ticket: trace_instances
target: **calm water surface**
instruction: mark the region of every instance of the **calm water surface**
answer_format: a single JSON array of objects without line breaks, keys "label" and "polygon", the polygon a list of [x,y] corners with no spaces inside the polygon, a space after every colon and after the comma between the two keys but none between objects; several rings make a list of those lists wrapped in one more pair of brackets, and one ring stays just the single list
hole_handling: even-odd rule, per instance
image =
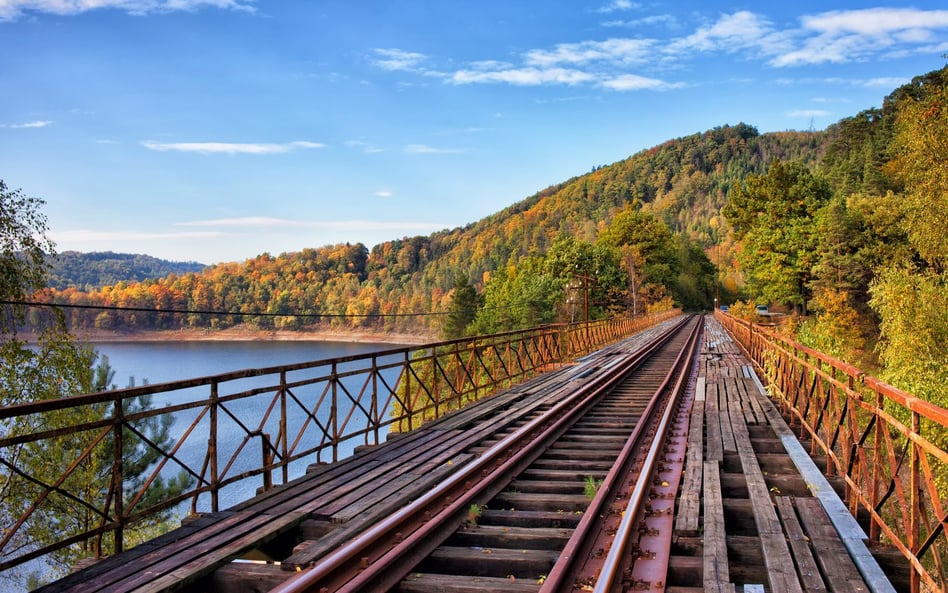
[{"label": "calm water surface", "polygon": [[130,378],[134,378],[136,386],[146,381],[151,384],[213,375],[241,369],[268,367],[347,356],[400,347],[392,344],[344,342],[306,341],[182,341],[178,342],[111,342],[94,344],[98,351],[108,356],[111,367],[116,371],[114,382],[118,388],[127,386]]},{"label": "calm water surface", "polygon": [[[133,379],[134,385],[155,384],[220,374],[244,369],[263,368],[349,356],[398,348],[393,344],[311,341],[184,341],[180,342],[107,342],[95,344],[96,349],[108,358],[110,365],[115,372],[113,383],[120,388],[128,386]],[[208,423],[206,417],[176,455],[192,467],[200,468],[207,451]],[[230,408],[249,426],[256,426],[271,400],[272,395],[263,395],[229,404]],[[246,433],[238,424],[222,413],[219,417],[219,449],[221,456],[228,455],[240,444]],[[256,477],[230,486],[221,491],[220,508],[225,509],[254,495],[256,488],[262,484],[262,478]],[[172,394],[155,394],[152,407],[181,402],[186,398],[195,400],[208,398],[208,386]],[[260,441],[249,443],[230,474],[260,466]],[[176,413],[176,419],[171,429],[172,436],[177,438],[187,429],[197,412],[189,410]],[[306,417],[302,410],[292,408],[288,410],[291,439]],[[248,379],[230,391],[274,384],[274,375],[262,378]],[[290,479],[302,474],[307,461],[291,467]],[[199,511],[210,510],[210,497],[202,497],[198,506]],[[340,457],[347,456],[358,442],[340,447]],[[279,429],[274,418],[265,431],[275,436]],[[322,421],[328,413],[328,405],[318,415]],[[307,395],[309,406],[319,393]],[[178,472],[177,468],[169,468],[162,473],[172,474]],[[340,414],[347,402],[343,399],[340,403]],[[310,435],[316,440],[318,431],[310,431]],[[353,392],[360,387],[353,384]]]}]

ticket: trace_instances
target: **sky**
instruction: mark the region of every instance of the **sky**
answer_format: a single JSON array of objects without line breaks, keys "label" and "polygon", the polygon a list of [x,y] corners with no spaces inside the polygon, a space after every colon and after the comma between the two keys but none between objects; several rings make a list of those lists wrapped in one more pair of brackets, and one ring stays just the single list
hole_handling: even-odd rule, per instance
[{"label": "sky", "polygon": [[822,2],[555,0],[0,0],[0,177],[9,188],[43,200],[48,232],[58,251],[111,251],[214,264],[344,242],[368,245],[467,225],[546,188],[674,138],[744,122],[762,132],[819,129],[881,103],[894,88],[948,63],[948,13],[942,1]]}]

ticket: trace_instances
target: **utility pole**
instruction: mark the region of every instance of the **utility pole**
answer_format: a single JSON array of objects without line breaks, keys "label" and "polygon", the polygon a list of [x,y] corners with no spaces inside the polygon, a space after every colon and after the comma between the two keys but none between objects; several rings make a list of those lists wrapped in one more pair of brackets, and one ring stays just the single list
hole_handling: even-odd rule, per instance
[{"label": "utility pole", "polygon": [[586,271],[579,273],[577,272],[572,275],[582,281],[584,314],[586,339],[588,344],[589,338],[589,282],[595,282],[595,278],[591,277]]},{"label": "utility pole", "polygon": [[714,248],[715,252],[715,265],[716,269],[715,280],[715,286],[714,309],[716,310],[719,305],[719,290],[721,282],[720,257],[720,244],[715,244]]}]

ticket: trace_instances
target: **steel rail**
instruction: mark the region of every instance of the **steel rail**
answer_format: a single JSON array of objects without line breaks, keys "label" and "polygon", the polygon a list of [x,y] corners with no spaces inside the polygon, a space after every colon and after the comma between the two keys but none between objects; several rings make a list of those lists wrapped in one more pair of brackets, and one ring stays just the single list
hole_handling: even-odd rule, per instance
[{"label": "steel rail", "polygon": [[[625,556],[629,538],[643,502],[646,497],[659,451],[664,444],[667,428],[686,379],[701,333],[701,324],[696,322],[686,343],[652,397],[640,420],[628,437],[620,454],[561,553],[559,559],[542,584],[539,593],[550,593],[573,590],[574,581],[595,542],[595,536],[602,531],[609,504],[613,504],[619,493],[618,488],[628,479],[641,451],[641,440],[648,430],[652,435],[651,444],[632,488],[618,529],[599,572],[594,591],[601,593],[609,590],[622,571],[620,564]],[[676,380],[668,398],[662,398],[672,380]],[[656,428],[653,417],[658,411],[662,412]]]},{"label": "steel rail", "polygon": [[392,588],[425,556],[459,526],[470,504],[485,501],[503,489],[509,481],[524,469],[618,382],[674,336],[683,325],[683,320],[655,339],[632,357],[615,362],[611,369],[579,388],[538,417],[534,418],[492,446],[479,457],[397,512],[373,526],[315,564],[273,589],[271,593],[382,591]]},{"label": "steel rail", "polygon": [[675,368],[683,367],[671,392],[655,434],[652,439],[647,455],[630,494],[630,498],[602,570],[594,588],[594,593],[605,593],[611,590],[622,573],[622,567],[634,523],[640,518],[641,507],[646,498],[661,448],[665,445],[665,439],[672,415],[685,385],[701,332],[701,324],[697,324],[685,348],[674,365]]}]

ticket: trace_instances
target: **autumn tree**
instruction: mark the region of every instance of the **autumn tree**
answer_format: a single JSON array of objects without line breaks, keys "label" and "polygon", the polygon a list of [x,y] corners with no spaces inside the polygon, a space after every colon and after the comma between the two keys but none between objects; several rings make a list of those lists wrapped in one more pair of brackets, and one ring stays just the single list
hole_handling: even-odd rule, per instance
[{"label": "autumn tree", "polygon": [[871,304],[880,316],[881,341],[879,345],[880,357],[885,365],[884,377],[894,384],[932,402],[948,407],[948,311],[948,67],[916,79],[902,94],[899,103],[891,171],[905,185],[905,195],[902,203],[903,227],[917,258],[893,261],[884,267],[871,287]]},{"label": "autumn tree", "polygon": [[805,315],[810,294],[809,284],[817,257],[818,234],[814,223],[817,212],[830,200],[832,193],[827,182],[813,173],[801,163],[774,161],[765,175],[749,176],[744,184],[735,186],[728,194],[728,203],[722,211],[732,226],[735,238],[742,242],[739,258],[752,296],[768,301],[794,305]]},{"label": "autumn tree", "polygon": [[600,235],[599,244],[619,251],[628,278],[635,284],[630,300],[630,309],[633,302],[638,313],[644,309],[638,307],[637,298],[644,298],[645,304],[659,300],[677,285],[681,268],[681,262],[675,240],[668,226],[658,217],[642,210],[640,203],[629,203],[614,217],[611,223]]}]

